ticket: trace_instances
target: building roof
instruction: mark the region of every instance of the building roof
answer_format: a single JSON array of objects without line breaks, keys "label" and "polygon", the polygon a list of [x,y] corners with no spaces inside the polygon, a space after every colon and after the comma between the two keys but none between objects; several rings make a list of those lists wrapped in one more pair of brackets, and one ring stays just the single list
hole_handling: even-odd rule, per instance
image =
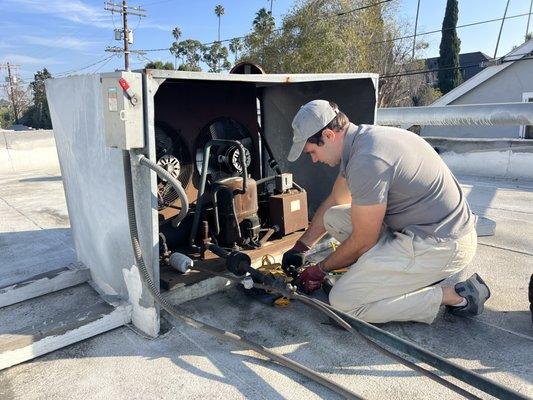
[{"label": "building roof", "polygon": [[470,79],[455,88],[431,104],[431,106],[441,106],[448,105],[461,96],[483,83],[512,65],[517,61],[533,52],[533,39],[531,39],[514,49],[506,55],[501,58],[507,62],[487,67]]},{"label": "building roof", "polygon": [[[468,65],[485,61],[491,60],[492,58],[486,54],[477,50],[476,52],[463,53],[459,54],[459,63],[461,66]],[[438,63],[439,57],[433,57],[428,59],[427,57],[426,62],[428,66]]]}]

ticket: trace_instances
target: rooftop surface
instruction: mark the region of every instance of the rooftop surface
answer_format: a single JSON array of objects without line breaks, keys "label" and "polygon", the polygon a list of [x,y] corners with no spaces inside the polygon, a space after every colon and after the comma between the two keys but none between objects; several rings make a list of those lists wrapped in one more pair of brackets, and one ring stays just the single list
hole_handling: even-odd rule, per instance
[{"label": "rooftop surface", "polygon": [[[109,332],[0,372],[0,399],[163,399],[180,398],[195,399],[226,398],[293,399],[338,398],[330,391],[278,365],[273,364],[254,354],[174,322],[168,331],[155,339],[146,338],[127,326]],[[492,296],[487,303],[485,313],[478,318],[464,319],[442,313],[432,325],[412,323],[390,323],[380,326],[386,330],[418,344],[446,358],[533,398],[533,329],[527,296],[527,286],[533,270],[533,182],[464,177],[461,181],[473,210],[496,221],[496,235],[480,238],[476,258],[460,277],[478,272],[491,287]],[[285,355],[348,387],[365,398],[414,399],[459,398],[456,394],[378,353],[366,345],[363,340],[330,325],[325,317],[296,302],[281,310],[253,301],[235,287],[222,292],[182,304],[181,310],[194,318],[237,333]],[[61,179],[57,169],[43,172],[0,175],[0,282],[5,284],[33,274],[75,261]],[[468,389],[484,398],[488,396],[473,389]],[[78,288],[64,289],[67,295]]]}]

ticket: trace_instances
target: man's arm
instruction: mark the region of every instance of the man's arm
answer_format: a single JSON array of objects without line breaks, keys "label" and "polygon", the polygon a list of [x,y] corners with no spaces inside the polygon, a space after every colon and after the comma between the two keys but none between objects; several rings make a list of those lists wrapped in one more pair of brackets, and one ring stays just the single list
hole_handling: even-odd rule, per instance
[{"label": "man's arm", "polygon": [[352,228],[352,233],[331,255],[318,264],[324,272],[349,266],[354,263],[357,259],[377,243],[380,233],[386,209],[386,203],[382,204],[360,206],[352,204],[351,210]]},{"label": "man's arm", "polygon": [[328,196],[322,203],[314,215],[310,224],[306,231],[301,237],[299,241],[305,244],[309,248],[313,246],[326,232],[324,225],[324,215],[327,210],[335,205],[348,204],[351,202],[351,196],[345,178],[340,175],[335,180],[331,193]]}]

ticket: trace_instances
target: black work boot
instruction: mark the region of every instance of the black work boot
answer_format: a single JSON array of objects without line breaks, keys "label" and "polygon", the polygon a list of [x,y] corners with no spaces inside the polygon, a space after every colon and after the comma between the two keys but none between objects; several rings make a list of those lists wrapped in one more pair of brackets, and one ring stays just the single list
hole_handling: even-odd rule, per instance
[{"label": "black work boot", "polygon": [[491,294],[489,288],[477,273],[475,273],[464,282],[460,282],[455,285],[455,291],[459,295],[467,300],[467,304],[461,307],[447,306],[449,313],[460,316],[473,316],[481,314],[484,309],[484,304]]}]

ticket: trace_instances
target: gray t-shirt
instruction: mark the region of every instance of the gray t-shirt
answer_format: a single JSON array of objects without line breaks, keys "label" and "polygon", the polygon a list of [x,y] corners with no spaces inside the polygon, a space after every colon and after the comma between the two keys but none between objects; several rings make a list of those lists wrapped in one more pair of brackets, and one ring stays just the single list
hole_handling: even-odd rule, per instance
[{"label": "gray t-shirt", "polygon": [[384,223],[394,231],[408,230],[423,238],[431,237],[439,241],[459,238],[470,232],[475,227],[475,217],[471,212],[463,193],[456,179],[441,158],[425,140],[413,133],[402,129],[380,126],[350,124],[346,135],[340,168],[341,175],[345,177],[352,196],[352,205],[367,205],[387,203]]}]

